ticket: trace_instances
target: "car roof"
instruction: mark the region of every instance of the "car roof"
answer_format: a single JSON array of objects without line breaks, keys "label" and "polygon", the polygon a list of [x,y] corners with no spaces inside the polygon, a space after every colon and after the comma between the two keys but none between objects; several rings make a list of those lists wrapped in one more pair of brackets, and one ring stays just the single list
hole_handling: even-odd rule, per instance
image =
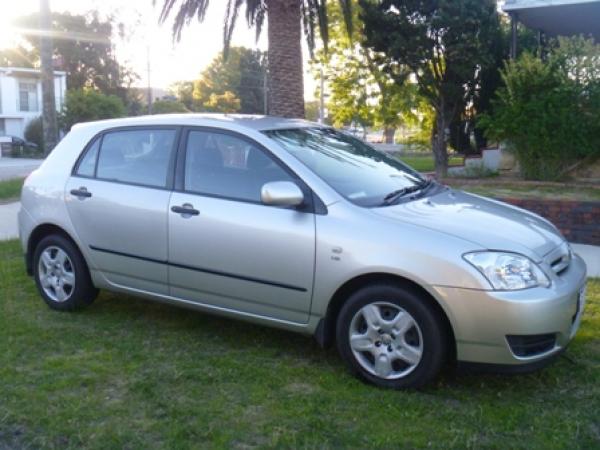
[{"label": "car roof", "polygon": [[216,126],[225,128],[229,125],[260,131],[279,129],[302,128],[320,126],[319,124],[301,119],[290,119],[272,116],[233,114],[220,114],[189,113],[185,114],[168,114],[141,116],[106,120],[76,124],[76,128],[91,126],[104,128],[151,125]]}]

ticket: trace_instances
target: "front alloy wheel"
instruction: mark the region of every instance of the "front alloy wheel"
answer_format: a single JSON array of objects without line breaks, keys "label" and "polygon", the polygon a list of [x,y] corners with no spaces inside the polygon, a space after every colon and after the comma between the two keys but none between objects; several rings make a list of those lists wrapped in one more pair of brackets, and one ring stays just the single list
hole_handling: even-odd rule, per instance
[{"label": "front alloy wheel", "polygon": [[359,377],[377,386],[396,389],[422,387],[436,377],[446,359],[448,344],[448,334],[439,309],[435,305],[430,297],[416,289],[389,283],[379,283],[364,287],[350,296],[343,305],[337,318],[336,335],[338,350],[352,372]]},{"label": "front alloy wheel", "polygon": [[350,325],[349,339],[353,354],[360,365],[371,374],[384,379],[396,379],[404,377],[414,370],[421,360],[423,352],[423,340],[421,331],[415,319],[405,310],[394,304],[386,302],[376,302],[367,305],[360,309],[354,316]]}]

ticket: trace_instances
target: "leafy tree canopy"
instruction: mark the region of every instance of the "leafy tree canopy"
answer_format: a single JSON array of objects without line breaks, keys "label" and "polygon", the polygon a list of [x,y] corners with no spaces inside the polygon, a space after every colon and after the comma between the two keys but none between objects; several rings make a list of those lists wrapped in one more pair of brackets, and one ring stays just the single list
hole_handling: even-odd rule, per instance
[{"label": "leafy tree canopy", "polygon": [[[85,15],[75,15],[68,13],[52,13],[54,56],[62,70],[67,71],[67,86],[71,89],[94,89],[109,95],[117,95],[128,105],[137,100],[130,97],[129,89],[138,76],[132,71],[118,62],[114,53],[114,41],[117,35],[123,37],[125,32],[122,24],[117,24],[112,18],[102,19],[96,11]],[[0,59],[11,65],[23,65],[27,67],[38,67],[40,62],[39,49],[39,36],[37,32],[27,33],[23,34],[27,44],[0,54]],[[25,30],[39,30],[39,13],[18,18],[17,24]]]},{"label": "leafy tree canopy", "polygon": [[164,99],[160,99],[153,102],[152,107],[152,114],[160,114],[181,113],[185,113],[190,112],[184,103],[177,100]]},{"label": "leafy tree canopy", "polygon": [[[393,138],[394,130],[404,122],[407,115],[412,114],[412,108],[416,103],[416,91],[409,81],[410,70],[407,66],[399,64],[385,69],[378,61],[380,55],[364,45],[362,37],[363,27],[358,14],[358,8],[353,9],[356,16],[352,18],[355,32],[352,36],[348,35],[344,27],[343,11],[335,4],[330,4],[328,9],[330,42],[328,51],[319,52],[315,72],[322,67],[330,90],[330,96],[327,106],[333,122],[337,126],[353,123],[364,127],[374,125],[382,127],[386,130],[388,140]],[[393,74],[387,71],[393,69]]]},{"label": "leafy tree canopy", "polygon": [[125,106],[120,98],[114,95],[107,95],[92,89],[77,89],[67,91],[65,102],[65,106],[61,114],[60,119],[61,127],[68,131],[75,123],[119,117],[125,116],[126,112]]},{"label": "leafy tree canopy", "polygon": [[169,90],[191,111],[208,111],[237,112],[247,114],[263,114],[265,110],[264,103],[264,83],[266,75],[266,53],[242,47],[232,47],[226,59],[222,53],[217,56],[195,81],[182,81],[174,84]]},{"label": "leafy tree canopy", "polygon": [[526,52],[515,61],[508,62],[502,72],[503,85],[492,104],[492,113],[482,117],[481,124],[489,138],[508,142],[518,158],[523,176],[527,179],[555,180],[565,175],[568,169],[588,158],[600,157],[600,46],[582,38],[565,39],[561,38],[544,60]]},{"label": "leafy tree canopy", "polygon": [[436,172],[442,176],[446,174],[448,158],[447,151],[448,127],[451,121],[463,107],[465,95],[477,87],[476,74],[493,62],[490,52],[492,35],[499,25],[495,0],[359,0],[363,12],[362,16],[365,26],[366,46],[386,56],[377,60],[392,76],[399,64],[407,66],[414,75],[421,95],[425,97],[437,114],[432,137],[432,144],[436,160]]}]

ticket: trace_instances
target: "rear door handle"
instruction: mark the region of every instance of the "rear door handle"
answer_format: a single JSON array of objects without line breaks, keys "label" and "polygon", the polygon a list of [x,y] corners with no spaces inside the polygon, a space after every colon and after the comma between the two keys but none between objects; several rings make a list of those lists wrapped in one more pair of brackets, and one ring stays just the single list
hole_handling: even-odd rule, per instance
[{"label": "rear door handle", "polygon": [[88,192],[86,187],[81,187],[78,189],[71,189],[70,194],[77,197],[81,199],[86,198],[92,197],[92,193]]},{"label": "rear door handle", "polygon": [[173,206],[171,207],[171,211],[175,213],[180,214],[185,217],[186,216],[196,216],[200,214],[198,210],[193,208],[193,205],[189,204],[190,203],[186,203],[181,206]]}]

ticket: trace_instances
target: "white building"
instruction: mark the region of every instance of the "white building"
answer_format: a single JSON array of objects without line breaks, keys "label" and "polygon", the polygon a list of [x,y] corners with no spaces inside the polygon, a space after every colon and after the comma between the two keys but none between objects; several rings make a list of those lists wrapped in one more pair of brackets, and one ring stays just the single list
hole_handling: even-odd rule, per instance
[{"label": "white building", "polygon": [[506,13],[510,14],[513,19],[522,23],[529,28],[540,31],[549,36],[569,36],[581,34],[594,37],[596,41],[600,41],[600,0],[506,0],[502,8]]},{"label": "white building", "polygon": [[[7,135],[23,138],[25,129],[28,122],[42,114],[42,99],[41,76],[39,69],[0,67],[0,136]],[[66,90],[66,72],[54,71],[56,107],[58,112],[63,108]]]}]

